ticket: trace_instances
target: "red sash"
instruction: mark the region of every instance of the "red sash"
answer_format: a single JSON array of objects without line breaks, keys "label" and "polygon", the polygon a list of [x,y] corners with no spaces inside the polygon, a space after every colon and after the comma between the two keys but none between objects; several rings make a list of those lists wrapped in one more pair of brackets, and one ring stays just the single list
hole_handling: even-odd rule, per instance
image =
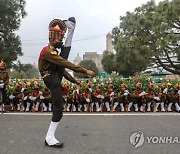
[{"label": "red sash", "polygon": [[44,53],[49,47],[50,46],[45,46],[41,51],[39,57],[38,64],[40,60],[41,60],[42,56]]}]

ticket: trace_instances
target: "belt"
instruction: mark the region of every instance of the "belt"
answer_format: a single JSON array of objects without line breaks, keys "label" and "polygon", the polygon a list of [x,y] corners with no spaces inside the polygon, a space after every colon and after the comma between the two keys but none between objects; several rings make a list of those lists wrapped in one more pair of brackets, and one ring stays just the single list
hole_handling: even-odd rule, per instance
[{"label": "belt", "polygon": [[44,72],[40,72],[42,79],[43,79],[48,76],[52,74],[54,71],[42,71]]}]

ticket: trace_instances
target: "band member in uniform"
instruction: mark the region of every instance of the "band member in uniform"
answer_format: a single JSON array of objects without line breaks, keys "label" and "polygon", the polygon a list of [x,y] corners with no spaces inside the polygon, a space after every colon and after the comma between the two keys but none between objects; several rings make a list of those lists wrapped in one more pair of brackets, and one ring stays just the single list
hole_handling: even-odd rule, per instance
[{"label": "band member in uniform", "polygon": [[153,82],[149,82],[148,87],[148,89],[146,93],[147,93],[146,97],[145,97],[147,104],[147,112],[150,112],[151,110],[151,106],[154,100],[154,83]]},{"label": "band member in uniform", "polygon": [[11,111],[14,111],[14,106],[18,107],[17,108],[17,111],[20,111],[20,101],[22,98],[21,90],[21,86],[17,83],[16,82],[15,88],[13,92],[13,96],[12,94],[13,97],[12,98]]},{"label": "band member in uniform", "polygon": [[92,91],[91,96],[91,105],[89,107],[89,112],[94,112],[94,104],[96,103],[96,99],[97,99],[95,95],[95,93],[96,92]]},{"label": "band member in uniform", "polygon": [[5,97],[7,97],[6,94],[6,89],[9,82],[9,75],[7,71],[6,70],[6,65],[4,61],[3,60],[2,58],[0,61],[0,92],[2,95],[2,102],[0,102],[1,104],[1,109],[0,110],[3,111],[4,111],[4,103],[5,103],[7,98]]},{"label": "band member in uniform", "polygon": [[[98,112],[102,111],[103,105],[102,99],[105,97],[102,95],[101,94],[101,85],[97,85],[96,87],[96,91],[94,93],[95,98],[96,112]],[[93,106],[92,107],[93,109]]]},{"label": "band member in uniform", "polygon": [[69,91],[67,95],[67,107],[66,111],[69,112],[70,112],[73,104],[73,92]]},{"label": "band member in uniform", "polygon": [[73,100],[72,111],[75,112],[77,111],[77,108],[80,113],[80,88],[82,88],[78,85],[77,85],[75,90],[73,92]]},{"label": "band member in uniform", "polygon": [[143,90],[142,83],[138,82],[136,85],[136,89],[133,94],[134,98],[134,102],[135,112],[138,112],[140,106],[140,111],[143,112],[144,112],[145,105],[144,100],[144,98],[146,94]]},{"label": "band member in uniform", "polygon": [[161,108],[161,112],[165,112],[165,110],[167,107],[167,98],[168,90],[168,86],[166,82],[165,82],[161,84],[161,98],[160,96],[161,103],[160,101]]},{"label": "band member in uniform", "polygon": [[[89,75],[93,77],[95,75],[93,71],[85,69],[72,63],[67,60],[71,48],[71,44],[74,31],[76,22],[74,17],[70,17],[67,21],[63,21],[59,19],[55,19],[50,22],[49,27],[49,45],[43,48],[41,52],[40,53],[38,64],[39,70],[43,80],[45,84],[50,90],[51,91],[53,108],[52,113],[52,118],[45,140],[45,145],[51,147],[61,148],[63,147],[63,143],[59,141],[55,138],[55,132],[59,123],[59,122],[63,115],[62,113],[63,111],[63,100],[61,86],[61,81],[63,76],[64,76],[70,80],[71,78],[74,82],[75,83],[80,83],[74,79],[64,68],[67,68],[72,70],[76,72],[80,72]],[[63,40],[65,32],[66,34],[66,29],[68,29],[68,31],[65,43],[63,46]],[[57,49],[61,49],[60,56]]]},{"label": "band member in uniform", "polygon": [[128,95],[129,93],[127,89],[127,86],[124,82],[121,86],[120,97],[119,101],[121,109],[121,112],[127,111],[126,112],[128,111],[128,106],[129,102],[128,99]]},{"label": "band member in uniform", "polygon": [[86,93],[85,92],[81,92],[79,96],[79,101],[80,105],[79,109],[80,107],[80,113],[82,110],[82,107],[85,109],[82,111],[86,112],[87,112],[87,104],[90,103],[86,100],[89,98],[86,98]]},{"label": "band member in uniform", "polygon": [[[107,111],[108,112],[110,112],[110,98],[109,89],[108,89],[103,93],[104,97],[103,103],[101,102],[101,106],[102,104],[104,105],[104,103]],[[101,107],[101,112],[103,112],[103,108]]]},{"label": "band member in uniform", "polygon": [[169,91],[171,92],[169,92],[167,97],[168,103],[168,112],[172,112],[172,105],[175,105],[175,108],[178,113],[180,110],[179,104],[180,96],[180,89],[179,84],[175,84],[172,90]]},{"label": "band member in uniform", "polygon": [[42,95],[40,95],[41,103],[43,108],[42,111],[45,112],[49,111],[50,113],[52,110],[51,95],[50,90],[45,86],[44,85],[44,90],[42,91]]}]

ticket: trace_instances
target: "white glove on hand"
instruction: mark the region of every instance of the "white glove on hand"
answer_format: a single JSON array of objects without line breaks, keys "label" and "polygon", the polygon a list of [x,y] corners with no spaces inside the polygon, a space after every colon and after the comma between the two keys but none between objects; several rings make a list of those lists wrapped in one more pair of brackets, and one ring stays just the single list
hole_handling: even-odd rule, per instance
[{"label": "white glove on hand", "polygon": [[101,98],[101,95],[98,95],[97,98]]},{"label": "white glove on hand", "polygon": [[10,94],[9,99],[11,99],[11,100],[15,98],[15,96],[11,95]]},{"label": "white glove on hand", "polygon": [[41,101],[43,99],[45,98],[42,96],[40,96]]},{"label": "white glove on hand", "polygon": [[178,90],[178,93],[180,97],[180,90]]},{"label": "white glove on hand", "polygon": [[102,94],[100,98],[103,99],[104,99],[104,96]]},{"label": "white glove on hand", "polygon": [[79,89],[76,90],[77,94],[79,94]]},{"label": "white glove on hand", "polygon": [[24,92],[24,88],[22,88],[21,91],[22,94]]},{"label": "white glove on hand", "polygon": [[4,83],[1,83],[0,86],[0,88],[3,88],[4,87]]},{"label": "white glove on hand", "polygon": [[111,92],[110,96],[114,96],[114,92]]},{"label": "white glove on hand", "polygon": [[23,100],[27,100],[28,96],[25,96]]},{"label": "white glove on hand", "polygon": [[125,93],[129,94],[129,91],[127,90],[125,90]]},{"label": "white glove on hand", "polygon": [[37,98],[36,97],[30,96],[29,99],[33,101]]},{"label": "white glove on hand", "polygon": [[89,104],[90,100],[89,97],[88,99],[87,97],[86,102],[88,102]]},{"label": "white glove on hand", "polygon": [[167,94],[168,89],[166,87],[163,91],[164,94]]},{"label": "white glove on hand", "polygon": [[90,92],[92,92],[92,88],[88,88]]},{"label": "white glove on hand", "polygon": [[139,96],[143,96],[146,95],[146,92],[144,91],[140,93]]},{"label": "white glove on hand", "polygon": [[127,93],[122,94],[125,96],[126,96],[129,94]]},{"label": "white glove on hand", "polygon": [[154,97],[155,100],[160,101],[160,98],[158,97]]}]

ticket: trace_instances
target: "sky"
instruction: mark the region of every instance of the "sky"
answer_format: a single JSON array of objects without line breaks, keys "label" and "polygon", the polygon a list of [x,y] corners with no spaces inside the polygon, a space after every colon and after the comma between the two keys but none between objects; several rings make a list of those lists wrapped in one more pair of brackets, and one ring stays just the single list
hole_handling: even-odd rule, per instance
[{"label": "sky", "polygon": [[106,34],[110,32],[115,26],[119,26],[120,20],[120,16],[125,16],[127,11],[133,12],[135,8],[142,6],[142,4],[146,4],[149,0],[26,0],[26,4],[25,9],[28,15],[22,20],[20,28],[17,32],[21,39],[23,56],[19,58],[23,64],[24,63],[37,64],[39,54],[42,48],[48,44],[48,26],[50,21],[56,18],[63,19],[61,20],[67,19],[72,16],[75,17],[77,22],[73,38],[72,46],[69,58],[70,61],[73,61],[78,52],[82,59],[84,52],[93,52],[102,53],[106,48]]}]

